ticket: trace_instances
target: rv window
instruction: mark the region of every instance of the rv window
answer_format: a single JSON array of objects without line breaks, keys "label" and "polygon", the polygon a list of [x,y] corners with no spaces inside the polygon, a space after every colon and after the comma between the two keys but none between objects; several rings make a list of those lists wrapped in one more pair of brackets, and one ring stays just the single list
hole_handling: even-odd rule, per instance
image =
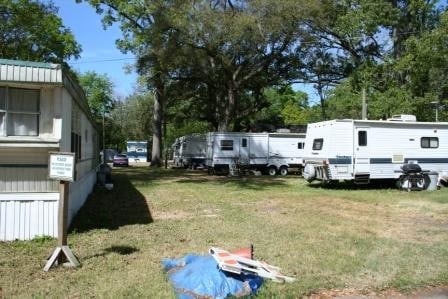
[{"label": "rv window", "polygon": [[438,148],[439,146],[439,141],[438,137],[422,137],[421,140],[421,147],[424,148]]},{"label": "rv window", "polygon": [[233,151],[233,140],[222,140],[220,141],[221,149],[221,150],[226,151],[226,150],[230,151]]},{"label": "rv window", "polygon": [[304,149],[305,143],[303,142],[299,142],[298,145],[298,149]]},{"label": "rv window", "polygon": [[367,131],[358,131],[358,145],[361,146],[367,146]]},{"label": "rv window", "polygon": [[323,138],[317,138],[319,139],[314,139],[313,144],[313,145],[312,149],[315,150],[321,150],[323,146]]},{"label": "rv window", "polygon": [[244,138],[242,140],[242,147],[247,147],[247,140],[248,139]]}]

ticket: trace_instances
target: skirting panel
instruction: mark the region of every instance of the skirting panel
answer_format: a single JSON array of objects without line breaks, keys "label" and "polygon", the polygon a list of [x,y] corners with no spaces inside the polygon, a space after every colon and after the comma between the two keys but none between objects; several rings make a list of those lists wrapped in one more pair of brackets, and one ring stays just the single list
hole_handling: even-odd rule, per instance
[{"label": "skirting panel", "polygon": [[39,236],[46,236],[57,237],[57,225],[58,203],[59,193],[42,193],[38,194],[1,194],[0,201],[0,241],[25,240],[29,240]]},{"label": "skirting panel", "polygon": [[[58,211],[59,193],[0,193],[0,241],[29,240],[41,236],[46,236],[57,237]],[[68,215],[68,221],[70,224],[73,218],[82,206],[96,183],[96,171],[92,170],[81,179],[70,184],[70,195]]]}]

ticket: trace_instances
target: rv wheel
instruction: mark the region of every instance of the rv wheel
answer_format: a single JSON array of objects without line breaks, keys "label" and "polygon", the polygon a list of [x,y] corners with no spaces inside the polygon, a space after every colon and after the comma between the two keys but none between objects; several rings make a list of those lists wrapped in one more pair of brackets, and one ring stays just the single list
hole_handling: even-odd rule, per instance
[{"label": "rv wheel", "polygon": [[268,174],[271,176],[275,176],[277,174],[277,170],[275,166],[270,166],[268,169]]},{"label": "rv wheel", "polygon": [[[427,184],[427,180],[426,182],[425,177],[423,177],[418,179],[417,179],[416,183],[416,187],[422,190],[426,189],[429,184]],[[429,177],[428,178],[429,180]]]},{"label": "rv wheel", "polygon": [[282,166],[279,171],[280,175],[285,176],[288,174],[288,168],[286,166]]}]

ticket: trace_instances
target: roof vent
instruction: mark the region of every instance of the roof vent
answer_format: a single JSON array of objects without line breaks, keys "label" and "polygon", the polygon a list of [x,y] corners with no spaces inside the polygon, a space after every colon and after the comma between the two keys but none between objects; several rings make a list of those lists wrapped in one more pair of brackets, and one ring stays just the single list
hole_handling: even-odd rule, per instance
[{"label": "roof vent", "polygon": [[402,115],[393,115],[392,118],[386,119],[389,121],[406,122],[416,122],[416,116],[414,115],[404,114],[400,114]]}]

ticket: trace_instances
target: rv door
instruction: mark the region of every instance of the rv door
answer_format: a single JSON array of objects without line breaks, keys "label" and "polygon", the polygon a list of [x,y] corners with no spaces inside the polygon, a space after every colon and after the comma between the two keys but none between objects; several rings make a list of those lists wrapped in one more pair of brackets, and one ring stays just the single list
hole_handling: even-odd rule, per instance
[{"label": "rv door", "polygon": [[354,142],[354,172],[355,174],[360,173],[370,173],[370,167],[369,134],[369,127],[357,127],[355,131]]},{"label": "rv door", "polygon": [[242,136],[244,137],[240,137],[239,156],[240,163],[245,164],[249,164],[249,141],[247,136]]}]

